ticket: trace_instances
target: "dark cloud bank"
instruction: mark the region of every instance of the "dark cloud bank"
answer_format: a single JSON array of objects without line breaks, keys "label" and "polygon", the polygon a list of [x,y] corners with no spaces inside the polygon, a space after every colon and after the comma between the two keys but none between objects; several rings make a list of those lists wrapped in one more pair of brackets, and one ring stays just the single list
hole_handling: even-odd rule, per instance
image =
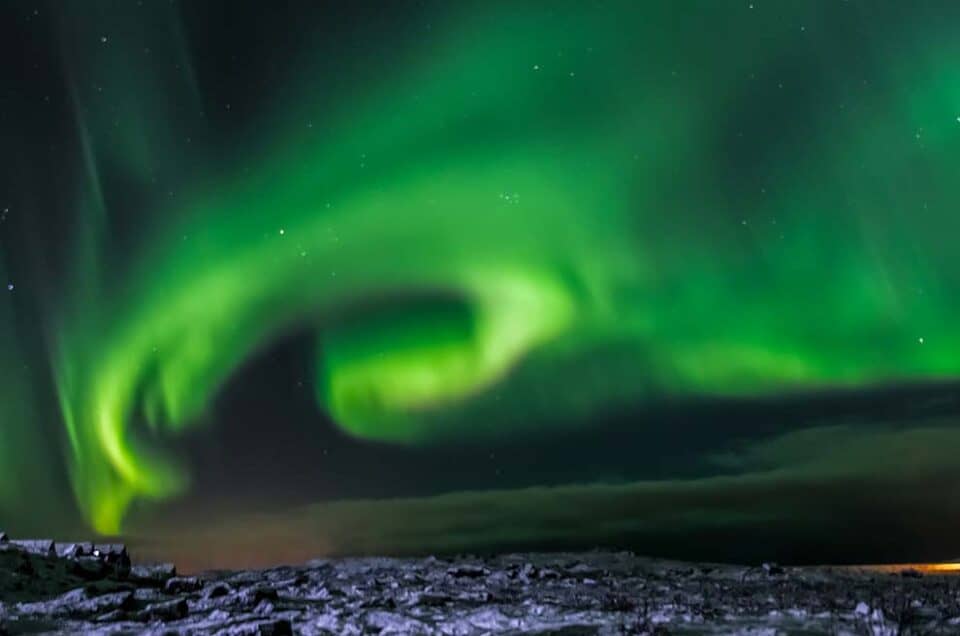
[{"label": "dark cloud bank", "polygon": [[807,428],[708,458],[727,474],[694,479],[461,492],[422,498],[335,501],[262,516],[229,515],[182,534],[169,522],[134,540],[144,555],[174,558],[189,568],[267,564],[330,555],[365,554],[407,554],[599,547],[630,549],[646,554],[698,559],[741,561],[775,559],[787,562],[843,563],[952,558],[955,554],[955,528],[960,520],[960,505],[956,504],[960,474],[954,456],[960,440],[960,430],[952,422],[938,421],[907,429],[893,425],[869,428],[851,424]]}]

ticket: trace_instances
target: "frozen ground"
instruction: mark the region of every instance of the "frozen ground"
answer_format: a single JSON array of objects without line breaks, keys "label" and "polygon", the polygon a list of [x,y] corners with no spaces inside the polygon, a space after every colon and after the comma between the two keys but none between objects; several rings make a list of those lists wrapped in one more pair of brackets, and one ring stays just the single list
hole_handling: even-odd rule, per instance
[{"label": "frozen ground", "polygon": [[218,572],[195,577],[178,577],[171,566],[131,566],[122,546],[55,545],[48,542],[20,545],[0,542],[0,634],[35,633],[276,634],[560,634],[568,636],[594,634],[907,634],[960,633],[960,576],[922,575],[914,571],[874,572],[821,568],[737,567],[660,561],[623,553],[596,552],[409,559],[371,558],[314,561],[303,565],[258,571]]}]

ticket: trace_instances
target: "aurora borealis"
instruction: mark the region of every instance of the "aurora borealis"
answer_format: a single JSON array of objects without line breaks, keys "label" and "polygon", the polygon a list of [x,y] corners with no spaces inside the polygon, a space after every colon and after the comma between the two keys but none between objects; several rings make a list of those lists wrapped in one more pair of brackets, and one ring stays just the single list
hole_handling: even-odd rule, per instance
[{"label": "aurora borealis", "polygon": [[[959,228],[960,82],[955,8],[932,3],[615,2],[303,3],[272,10],[252,2],[14,2],[2,9],[9,65],[3,123],[9,150],[0,197],[0,273],[10,284],[0,299],[0,526],[43,527],[54,520],[106,534],[140,534],[166,514],[189,519],[225,501],[240,515],[267,513],[263,499],[325,512],[308,545],[322,551],[325,537],[349,535],[331,516],[376,529],[343,550],[407,550],[513,544],[616,542],[621,535],[655,542],[675,518],[693,534],[722,527],[802,527],[828,516],[801,493],[836,489],[869,499],[881,480],[910,503],[910,485],[951,471],[957,412],[954,383],[960,375],[960,259],[955,244]],[[496,512],[459,540],[440,522],[463,514],[456,498]],[[606,531],[575,515],[553,508],[572,499],[602,508]],[[400,537],[404,505],[420,510],[416,541]],[[497,536],[512,510],[531,523],[524,536]],[[947,522],[940,520],[915,540],[926,549]],[[244,488],[257,473],[267,485],[255,500]]]}]

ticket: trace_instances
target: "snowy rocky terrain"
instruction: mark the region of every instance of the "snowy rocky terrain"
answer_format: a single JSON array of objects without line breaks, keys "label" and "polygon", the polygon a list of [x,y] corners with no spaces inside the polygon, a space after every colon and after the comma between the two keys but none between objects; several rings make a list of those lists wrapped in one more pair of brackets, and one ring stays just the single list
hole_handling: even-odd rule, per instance
[{"label": "snowy rocky terrain", "polygon": [[921,575],[914,571],[886,573],[818,568],[743,567],[679,563],[642,558],[629,553],[596,552],[409,559],[365,558],[314,561],[301,565],[257,571],[218,572],[197,576],[178,576],[171,565],[132,566],[124,546],[9,541],[0,532],[0,634],[38,633],[271,634],[565,634],[809,634],[822,633],[853,634],[960,633],[960,577]]}]

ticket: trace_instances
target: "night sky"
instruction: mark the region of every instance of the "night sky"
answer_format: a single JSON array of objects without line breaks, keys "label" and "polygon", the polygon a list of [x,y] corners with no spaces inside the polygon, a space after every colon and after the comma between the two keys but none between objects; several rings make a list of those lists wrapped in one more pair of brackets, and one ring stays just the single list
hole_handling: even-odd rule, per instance
[{"label": "night sky", "polygon": [[13,534],[121,536],[145,552],[197,567],[259,565],[326,555],[607,547],[681,558],[839,563],[960,557],[955,528],[960,524],[960,399],[960,3],[930,2],[715,0],[668,2],[310,2],[18,0],[0,4],[0,526]]}]

